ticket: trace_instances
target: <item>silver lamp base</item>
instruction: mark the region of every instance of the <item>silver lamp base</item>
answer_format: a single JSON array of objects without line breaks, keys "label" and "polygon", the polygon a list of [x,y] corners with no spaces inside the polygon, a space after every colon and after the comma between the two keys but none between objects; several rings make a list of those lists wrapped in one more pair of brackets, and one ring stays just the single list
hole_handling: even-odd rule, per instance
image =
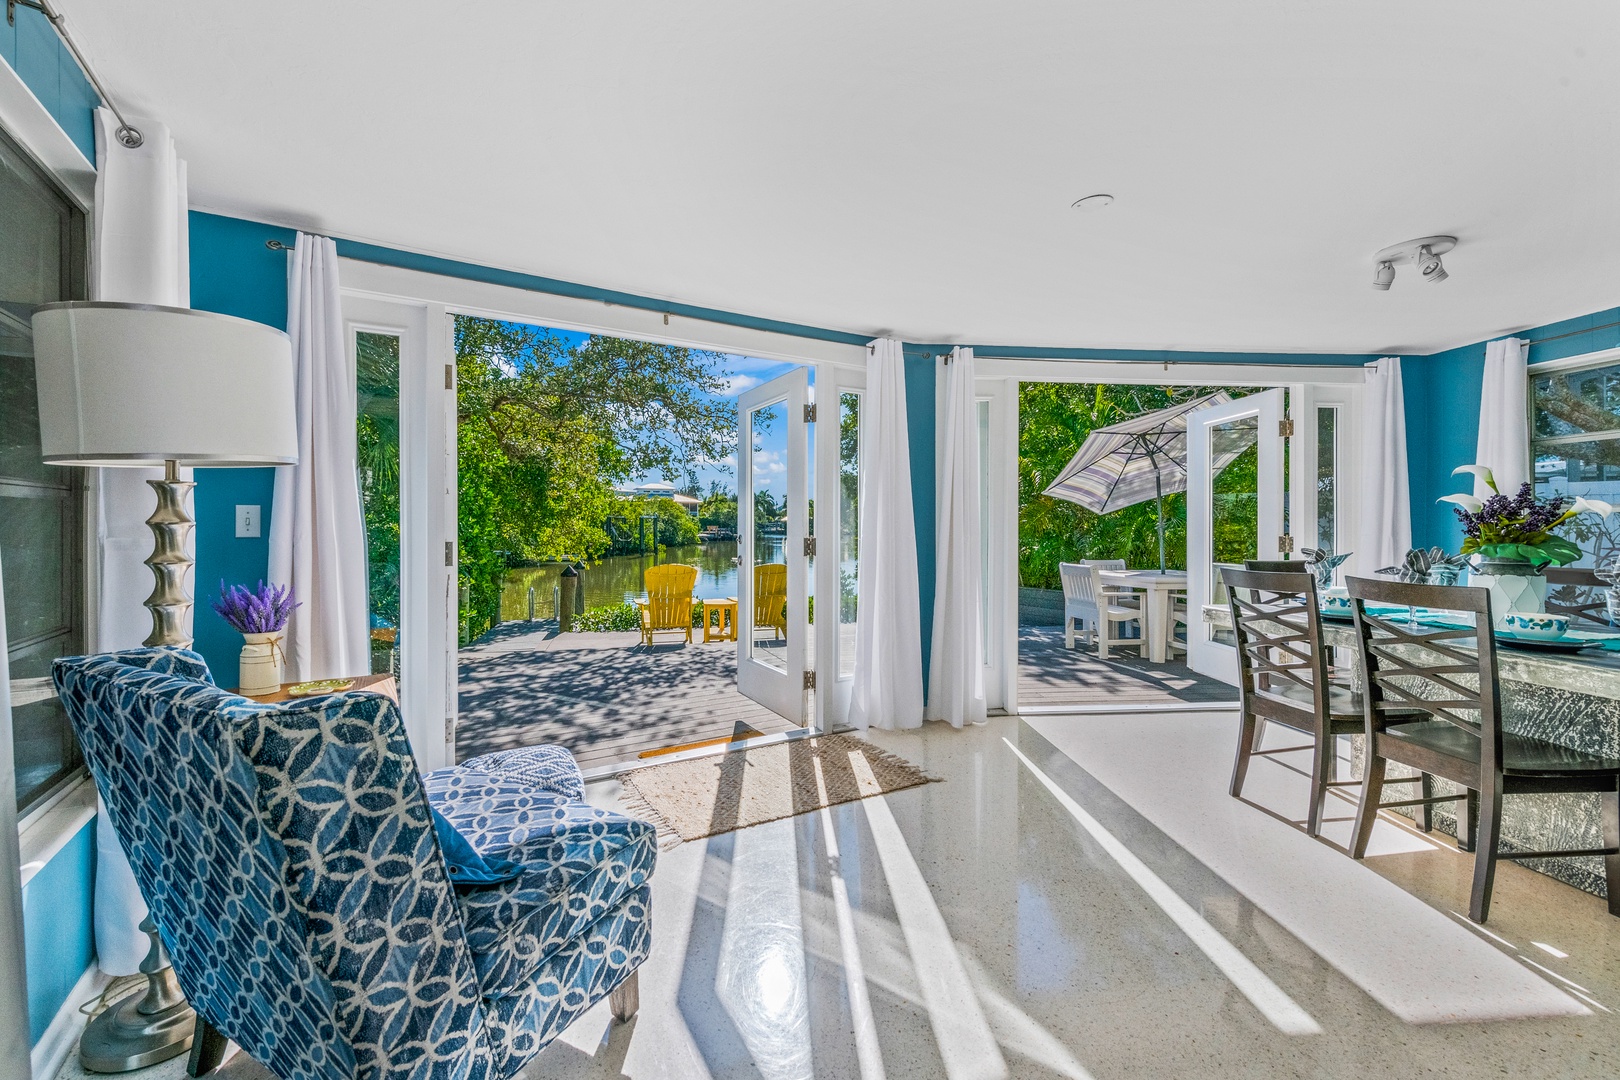
[{"label": "silver lamp base", "polygon": [[[91,1021],[80,1041],[80,1061],[86,1071],[105,1073],[127,1072],[177,1057],[192,1046],[197,1016],[184,997],[150,914],[139,926],[152,942],[139,970],[148,978],[146,987],[124,996]],[[151,613],[154,628],[143,645],[189,647],[193,639],[185,630],[192,603],[185,581],[193,565],[185,546],[194,525],[187,503],[195,484],[179,480],[177,461],[166,461],[164,480],[147,481],[156,494],[157,507],[147,521],[154,535],[154,551],[145,561],[154,574],[155,587],[145,603]]]},{"label": "silver lamp base", "polygon": [[183,996],[152,919],[148,915],[139,928],[150,936],[151,946],[139,969],[147,976],[147,986],[120,999],[90,1022],[80,1042],[80,1062],[86,1071],[102,1073],[127,1072],[174,1058],[191,1048],[197,1016]]}]

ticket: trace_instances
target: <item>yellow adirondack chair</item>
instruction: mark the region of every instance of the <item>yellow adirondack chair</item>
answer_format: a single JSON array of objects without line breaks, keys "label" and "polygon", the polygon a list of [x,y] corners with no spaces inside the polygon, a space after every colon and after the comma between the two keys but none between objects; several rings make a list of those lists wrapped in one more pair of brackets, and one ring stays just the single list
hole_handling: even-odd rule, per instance
[{"label": "yellow adirondack chair", "polygon": [[646,599],[636,601],[641,617],[642,645],[653,645],[653,634],[661,632],[684,632],[685,642],[692,643],[693,619],[693,595],[699,572],[697,567],[681,564],[663,564],[645,570]]},{"label": "yellow adirondack chair", "polygon": [[769,627],[773,629],[773,639],[786,636],[787,568],[785,564],[757,564],[754,570],[753,618],[755,630]]}]

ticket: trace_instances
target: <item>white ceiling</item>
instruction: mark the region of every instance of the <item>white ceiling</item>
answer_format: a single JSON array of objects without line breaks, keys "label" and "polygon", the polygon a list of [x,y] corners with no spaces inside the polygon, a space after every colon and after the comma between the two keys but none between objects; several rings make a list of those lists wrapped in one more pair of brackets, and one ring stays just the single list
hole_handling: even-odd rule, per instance
[{"label": "white ceiling", "polygon": [[[580,3],[279,0],[274,4],[60,0],[106,82],[135,112],[167,121],[188,161],[193,206],[505,268],[770,318],[923,342],[1270,351],[1427,352],[1620,304],[1620,3],[1463,0],[1052,2]],[[1460,236],[1448,283],[1423,285],[1406,266],[1388,294],[1370,289],[1373,251],[1435,232]],[[1069,204],[1094,191],[1118,196],[1111,209],[1083,214]]]}]

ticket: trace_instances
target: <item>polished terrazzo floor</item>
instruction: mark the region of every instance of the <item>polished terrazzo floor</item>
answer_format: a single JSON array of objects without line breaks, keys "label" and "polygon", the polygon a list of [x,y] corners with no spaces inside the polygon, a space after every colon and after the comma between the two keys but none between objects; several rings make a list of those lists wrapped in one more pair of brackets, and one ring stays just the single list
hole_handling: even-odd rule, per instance
[{"label": "polished terrazzo floor", "polygon": [[[1620,1072],[1620,925],[1600,900],[1509,863],[1500,868],[1492,921],[1481,930],[1455,914],[1466,906],[1470,858],[1398,821],[1381,822],[1369,860],[1356,864],[1333,845],[1348,835],[1349,804],[1332,808],[1324,842],[1303,835],[1304,779],[1285,755],[1256,765],[1243,802],[1224,794],[1236,719],[1227,713],[997,719],[960,733],[936,724],[914,733],[874,733],[874,739],[946,781],[679,846],[662,854],[654,886],[654,951],[641,972],[641,1012],[630,1025],[611,1025],[604,1002],[573,1026],[523,1073],[526,1078],[790,1078],[1193,1077],[1610,1077]],[[592,801],[614,803],[613,783],[592,785]]]}]

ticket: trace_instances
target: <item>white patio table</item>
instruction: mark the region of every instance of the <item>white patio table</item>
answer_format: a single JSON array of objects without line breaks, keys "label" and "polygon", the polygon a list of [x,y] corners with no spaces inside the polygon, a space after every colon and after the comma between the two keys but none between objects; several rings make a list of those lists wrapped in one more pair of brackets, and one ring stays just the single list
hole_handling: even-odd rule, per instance
[{"label": "white patio table", "polygon": [[1144,605],[1145,625],[1142,632],[1148,638],[1148,658],[1155,663],[1167,662],[1169,651],[1169,638],[1173,634],[1174,624],[1170,617],[1170,601],[1172,593],[1186,590],[1188,578],[1184,571],[1097,570],[1097,574],[1104,586],[1113,589],[1134,589],[1146,592]]}]

